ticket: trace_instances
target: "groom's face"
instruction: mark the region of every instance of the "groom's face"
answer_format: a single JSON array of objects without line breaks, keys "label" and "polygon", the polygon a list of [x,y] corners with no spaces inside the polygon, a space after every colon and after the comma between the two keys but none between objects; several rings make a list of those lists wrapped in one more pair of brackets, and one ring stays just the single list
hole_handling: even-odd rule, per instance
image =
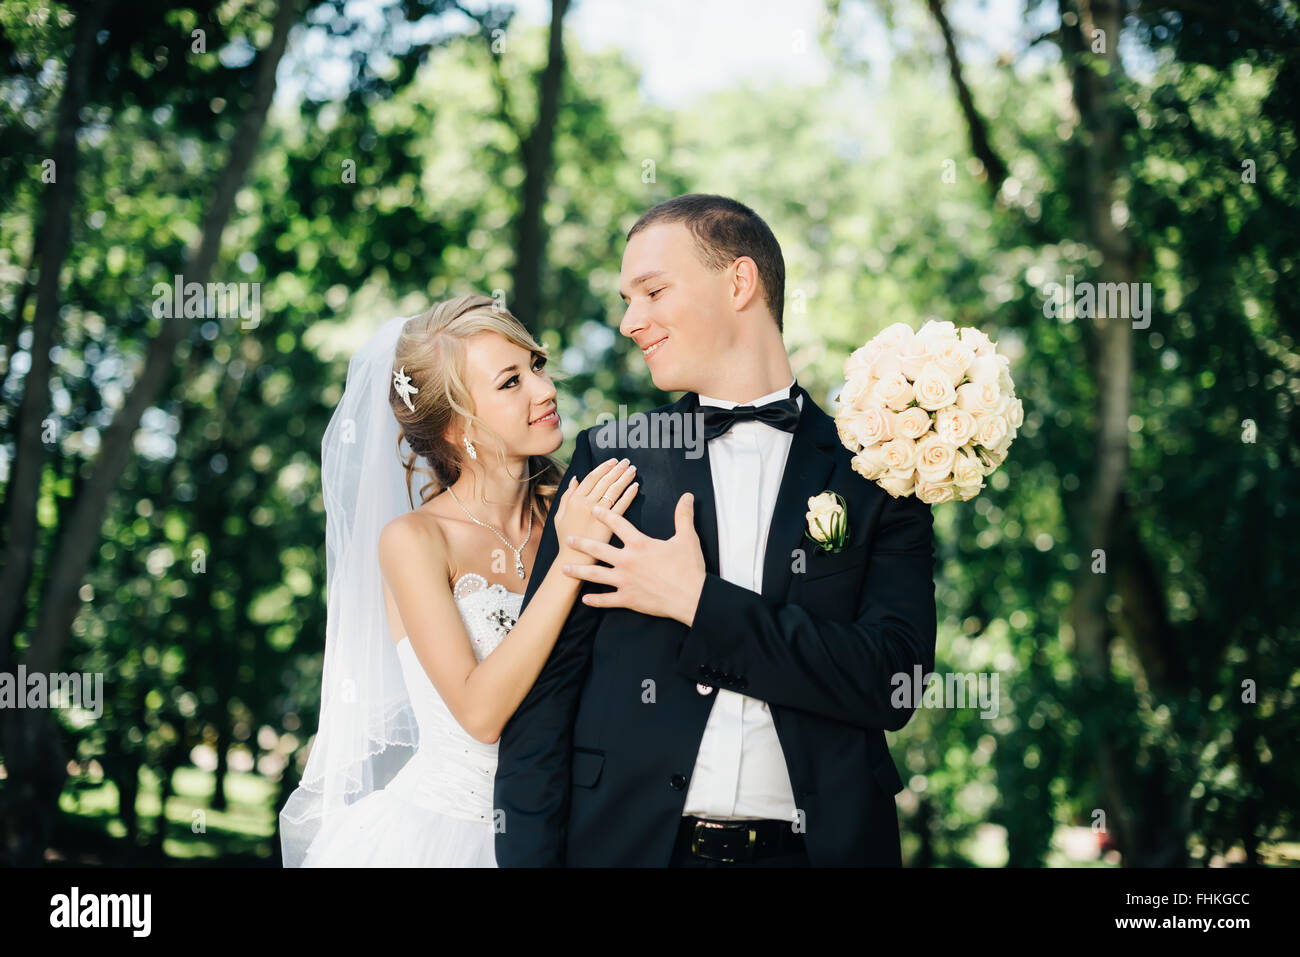
[{"label": "groom's face", "polygon": [[628,306],[619,330],[641,349],[655,386],[664,391],[709,391],[710,373],[733,346],[734,317],[727,292],[729,270],[712,271],[700,260],[692,234],[683,223],[659,223],[639,231],[629,241],[623,257],[620,278],[620,295]]}]

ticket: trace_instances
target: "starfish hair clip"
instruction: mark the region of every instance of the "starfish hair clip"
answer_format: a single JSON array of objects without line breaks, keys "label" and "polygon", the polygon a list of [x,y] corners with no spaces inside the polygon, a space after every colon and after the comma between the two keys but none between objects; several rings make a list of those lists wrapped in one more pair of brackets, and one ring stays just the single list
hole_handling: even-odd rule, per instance
[{"label": "starfish hair clip", "polygon": [[420,391],[411,384],[411,378],[404,371],[404,365],[400,370],[393,373],[394,379],[394,387],[397,392],[411,411],[414,411],[414,407],[410,397]]}]

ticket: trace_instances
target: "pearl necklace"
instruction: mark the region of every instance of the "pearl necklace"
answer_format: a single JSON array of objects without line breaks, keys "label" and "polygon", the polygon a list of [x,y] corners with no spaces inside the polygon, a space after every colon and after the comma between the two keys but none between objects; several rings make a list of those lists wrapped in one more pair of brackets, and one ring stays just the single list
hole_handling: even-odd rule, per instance
[{"label": "pearl necklace", "polygon": [[449,486],[447,489],[456,503],[472,522],[493,532],[514,554],[516,560],[515,569],[521,580],[526,577],[525,570],[521,557],[521,553],[530,540],[533,522],[533,510],[530,505],[528,512],[528,529],[526,537],[519,547],[515,549],[501,531],[494,526],[479,520],[470,513],[460,501]]}]

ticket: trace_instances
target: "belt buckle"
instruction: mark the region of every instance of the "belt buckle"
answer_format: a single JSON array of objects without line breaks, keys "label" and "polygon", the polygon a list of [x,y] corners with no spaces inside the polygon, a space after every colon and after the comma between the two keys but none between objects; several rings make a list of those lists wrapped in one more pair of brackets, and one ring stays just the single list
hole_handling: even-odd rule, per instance
[{"label": "belt buckle", "polygon": [[[752,859],[758,836],[757,830],[743,823],[730,824],[721,822],[695,820],[690,845],[691,852],[694,856],[707,860],[729,863]],[[715,830],[741,832],[735,836],[744,840],[745,853],[743,857],[735,857],[705,854],[700,842],[701,834],[705,828]]]}]

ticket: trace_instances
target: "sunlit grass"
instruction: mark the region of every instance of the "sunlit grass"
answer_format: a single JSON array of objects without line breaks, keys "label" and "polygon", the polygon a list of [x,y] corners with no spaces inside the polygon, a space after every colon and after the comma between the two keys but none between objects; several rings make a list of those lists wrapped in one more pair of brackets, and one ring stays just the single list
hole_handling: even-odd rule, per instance
[{"label": "sunlit grass", "polygon": [[[277,783],[255,773],[230,771],[225,778],[226,810],[211,808],[216,774],[189,765],[175,771],[172,795],[168,799],[162,852],[169,858],[181,861],[217,863],[230,858],[259,858],[269,862],[273,857],[277,822]],[[118,789],[111,780],[93,781],[74,778],[60,797],[59,809],[73,820],[73,830],[82,833],[100,833],[118,842],[126,838],[126,829],[118,814]],[[960,845],[960,852],[972,866],[989,868],[1004,867],[1008,858],[1005,828],[985,823]],[[1048,867],[1117,867],[1118,859],[1089,858],[1079,850],[1080,835],[1087,835],[1088,829],[1063,826],[1057,830],[1044,864]],[[152,770],[142,768],[136,806],[142,843],[154,838],[160,801],[160,779]],[[1295,866],[1300,863],[1300,843],[1281,842],[1259,846],[1262,862],[1267,866]],[[917,852],[914,835],[904,832],[905,861]],[[1228,863],[1239,863],[1245,853],[1230,856]]]},{"label": "sunlit grass", "polygon": [[[225,779],[226,809],[212,809],[216,774],[189,765],[175,770],[172,793],[167,800],[162,849],[169,858],[217,860],[232,855],[272,858],[278,814],[273,806],[277,791],[276,783],[254,773],[229,771]],[[60,797],[60,811],[79,819],[79,823],[119,840],[126,837],[126,828],[118,815],[119,795],[117,786],[106,777],[102,782],[73,781]],[[140,787],[135,804],[142,839],[156,837],[161,791],[159,777],[148,768],[141,768]]]}]

